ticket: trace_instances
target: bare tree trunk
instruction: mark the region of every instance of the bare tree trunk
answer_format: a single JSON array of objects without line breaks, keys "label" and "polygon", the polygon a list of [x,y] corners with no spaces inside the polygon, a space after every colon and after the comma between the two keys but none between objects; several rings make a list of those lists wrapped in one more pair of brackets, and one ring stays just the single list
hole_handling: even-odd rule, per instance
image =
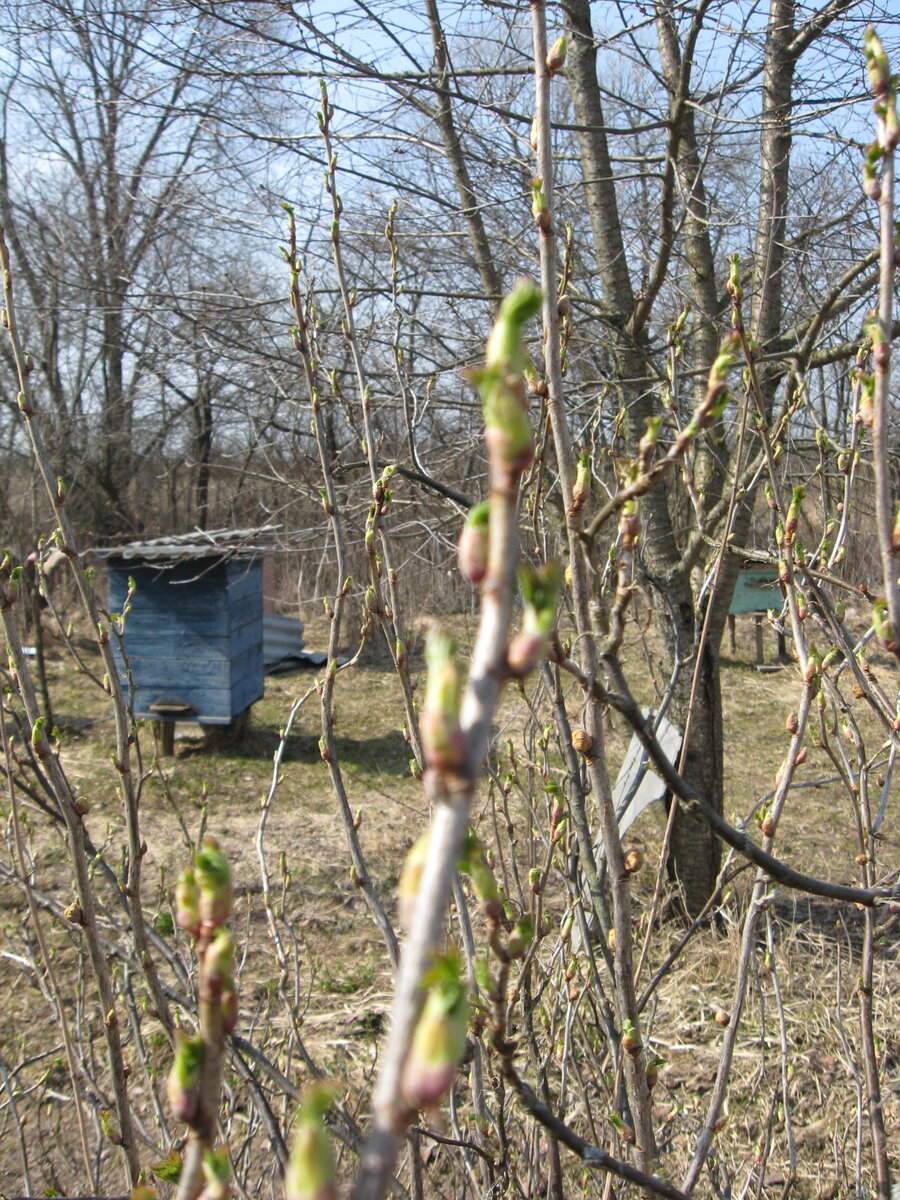
[{"label": "bare tree trunk", "polygon": [[[570,40],[568,76],[578,124],[587,205],[594,239],[594,248],[610,320],[620,394],[631,446],[636,448],[649,418],[659,411],[658,398],[648,389],[632,382],[646,375],[645,342],[634,342],[628,330],[640,304],[629,276],[596,67],[596,47],[587,0],[566,0],[564,7]],[[672,520],[673,477],[642,500],[642,555],[657,596],[664,669],[675,681],[669,714],[682,731],[690,721],[690,736],[683,768],[685,779],[720,813],[722,809],[721,705],[718,678],[718,641],[705,649],[697,673],[697,690],[693,695],[692,678],[695,670],[697,621],[690,579],[690,562],[683,561]],[[682,178],[691,194],[692,285],[704,316],[715,313],[715,288],[704,198],[697,168],[691,174],[692,111],[686,102],[688,83],[671,17],[660,12],[662,52],[670,84],[670,111],[679,133],[670,139],[670,153],[678,157]],[[669,867],[680,883],[688,913],[698,913],[714,889],[719,866],[719,845],[703,819],[677,812]],[[709,320],[696,352],[701,359],[712,358],[719,340]],[[685,131],[687,135],[685,166],[678,151]]]},{"label": "bare tree trunk", "polygon": [[435,88],[438,104],[435,115],[457,188],[485,295],[496,308],[502,295],[502,281],[493,257],[477,195],[473,186],[457,131],[448,84],[450,68],[445,37],[436,0],[426,0],[426,9],[434,48]]},{"label": "bare tree trunk", "polygon": [[195,434],[194,439],[194,454],[196,467],[194,508],[196,525],[202,530],[207,528],[209,512],[209,490],[213,425],[212,402],[208,380],[200,380],[194,407]]}]

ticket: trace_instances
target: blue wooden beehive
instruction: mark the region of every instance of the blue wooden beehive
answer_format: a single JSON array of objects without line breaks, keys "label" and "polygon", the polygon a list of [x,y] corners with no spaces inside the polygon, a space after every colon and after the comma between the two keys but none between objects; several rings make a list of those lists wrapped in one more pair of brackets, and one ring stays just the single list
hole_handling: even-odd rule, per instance
[{"label": "blue wooden beehive", "polygon": [[[101,550],[107,564],[110,611],[121,612],[127,597],[129,576],[135,580],[136,590],[125,624],[124,649],[132,677],[135,716],[164,721],[191,720],[212,725],[230,725],[264,693],[262,558],[247,547],[229,550],[221,530],[219,537],[161,539]],[[117,661],[124,684],[124,665],[117,649]]]}]

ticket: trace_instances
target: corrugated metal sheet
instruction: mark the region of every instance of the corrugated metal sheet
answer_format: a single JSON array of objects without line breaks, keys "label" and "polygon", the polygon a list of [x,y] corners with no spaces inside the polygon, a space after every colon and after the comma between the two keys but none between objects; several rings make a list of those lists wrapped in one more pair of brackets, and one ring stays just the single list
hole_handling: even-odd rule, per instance
[{"label": "corrugated metal sheet", "polygon": [[182,535],[174,535],[127,543],[117,546],[97,547],[94,551],[100,558],[117,560],[153,562],[161,566],[192,560],[212,558],[253,558],[273,551],[272,538],[280,526],[270,525],[251,529],[224,529],[194,532]]},{"label": "corrugated metal sheet", "polygon": [[275,614],[263,613],[263,657],[266,670],[286,660],[298,658],[304,649],[303,626],[301,621]]}]

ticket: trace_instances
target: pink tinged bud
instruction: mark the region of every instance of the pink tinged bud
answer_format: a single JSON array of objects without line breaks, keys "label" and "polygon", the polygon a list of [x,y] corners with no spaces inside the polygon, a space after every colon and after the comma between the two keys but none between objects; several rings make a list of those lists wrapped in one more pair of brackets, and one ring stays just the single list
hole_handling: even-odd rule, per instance
[{"label": "pink tinged bud", "polygon": [[207,838],[195,857],[194,864],[195,879],[199,889],[199,907],[201,923],[212,931],[228,921],[231,912],[232,902],[231,871],[228,861],[214,838]]},{"label": "pink tinged bud", "polygon": [[549,636],[555,622],[557,597],[563,574],[561,566],[556,562],[549,562],[538,570],[526,565],[520,570],[519,579],[524,605],[522,629],[511,641],[507,655],[508,667],[512,674],[519,677],[526,675],[535,668],[546,652]]},{"label": "pink tinged bud", "polygon": [[823,662],[821,653],[815,645],[810,648],[804,673],[804,681],[808,684],[817,684],[821,677],[823,668]]},{"label": "pink tinged bud", "polygon": [[802,502],[804,495],[804,489],[801,485],[793,489],[791,502],[788,511],[785,523],[785,540],[787,544],[792,544],[797,530]]},{"label": "pink tinged bud", "polygon": [[44,717],[37,717],[34,723],[31,736],[31,742],[32,748],[35,754],[41,761],[45,761],[49,759],[51,753],[49,741],[44,731],[46,722]]},{"label": "pink tinged bud", "polygon": [[631,1020],[627,1019],[623,1022],[621,1040],[622,1049],[630,1056],[633,1057],[639,1053],[641,1046],[639,1033],[635,1028]]},{"label": "pink tinged bud", "polygon": [[636,500],[628,500],[623,506],[619,523],[619,534],[623,551],[631,551],[635,545],[640,535],[641,521]]},{"label": "pink tinged bud", "polygon": [[220,1006],[223,1029],[226,1034],[233,1033],[237,1025],[239,1013],[238,998],[236,991],[233,986],[226,985],[221,993]]},{"label": "pink tinged bud", "polygon": [[487,501],[474,506],[469,512],[458,541],[457,559],[460,572],[467,581],[473,584],[479,584],[486,574],[488,555],[489,513],[490,507]]},{"label": "pink tinged bud", "polygon": [[420,721],[420,732],[425,758],[429,766],[439,770],[453,770],[460,765],[464,757],[465,745],[459,725],[459,715],[462,685],[462,675],[455,642],[447,632],[435,625],[429,633],[426,644],[427,679],[425,696]]},{"label": "pink tinged bud", "polygon": [[638,466],[639,474],[645,474],[650,467],[658,442],[659,433],[662,423],[662,417],[647,417],[645,433],[639,441],[638,450]]},{"label": "pink tinged bud", "polygon": [[[531,438],[531,428],[526,416],[523,421],[513,407],[507,407],[507,415],[510,419],[509,424],[505,426],[501,423],[499,415],[503,409],[503,404],[497,404],[495,395],[495,423],[488,425],[485,432],[485,442],[490,458],[498,461],[511,473],[520,475],[528,469],[534,458],[534,450]],[[524,418],[524,407],[520,410]]]},{"label": "pink tinged bud", "polygon": [[290,1157],[284,1180],[285,1200],[338,1200],[335,1178],[335,1162],[330,1139],[322,1119],[331,1101],[331,1089],[318,1083],[305,1093],[294,1132]]},{"label": "pink tinged bud", "polygon": [[730,256],[730,268],[729,279],[726,286],[728,292],[732,299],[734,306],[739,307],[743,299],[744,294],[741,279],[740,257],[737,253]]},{"label": "pink tinged bud", "polygon": [[531,280],[521,280],[502,303],[486,347],[486,360],[484,368],[469,372],[469,378],[477,384],[481,395],[486,429],[486,441],[492,462],[512,474],[522,473],[533,459],[533,438],[527,411],[528,403],[524,381],[529,362],[523,339],[524,326],[541,308],[541,291]]},{"label": "pink tinged bud", "polygon": [[866,159],[863,163],[862,170],[863,190],[865,195],[870,199],[877,202],[881,199],[882,191],[880,179],[876,168]]},{"label": "pink tinged bud", "polygon": [[532,199],[532,213],[538,228],[547,229],[551,223],[551,217],[550,210],[543,192],[543,180],[540,176],[531,181]]},{"label": "pink tinged bud", "polygon": [[561,70],[565,63],[567,46],[565,37],[561,35],[556,39],[546,57],[546,65],[548,72],[551,77]]},{"label": "pink tinged bud", "polygon": [[230,1193],[229,1183],[231,1176],[231,1170],[229,1152],[226,1146],[216,1150],[208,1150],[204,1153],[202,1167],[205,1184],[204,1188],[200,1195],[199,1200],[228,1200]]},{"label": "pink tinged bud", "polygon": [[533,940],[535,931],[533,919],[528,913],[519,918],[510,935],[507,946],[508,953],[514,958],[523,955]]},{"label": "pink tinged bud", "polygon": [[541,289],[530,279],[522,278],[502,302],[486,348],[486,366],[514,375],[523,375],[529,363],[528,355],[522,340],[525,326],[540,310],[542,299]]},{"label": "pink tinged bud", "polygon": [[548,393],[548,386],[545,380],[535,372],[533,365],[529,365],[524,372],[524,378],[528,394],[536,396],[546,396]]},{"label": "pink tinged bud", "polygon": [[179,927],[195,937],[198,935],[200,927],[199,890],[196,884],[195,875],[192,868],[188,868],[181,874],[176,885],[175,894],[176,922]]},{"label": "pink tinged bud", "polygon": [[717,357],[710,370],[705,397],[697,407],[688,425],[678,439],[679,443],[686,443],[707,427],[723,413],[728,402],[727,381],[729,373],[736,362],[740,346],[740,337],[733,331],[723,340]]},{"label": "pink tinged bud", "polygon": [[500,915],[499,890],[493,871],[485,858],[480,844],[475,834],[470,832],[466,840],[462,857],[458,865],[459,870],[469,877],[475,895],[489,916],[498,919]]},{"label": "pink tinged bud", "polygon": [[874,29],[870,24],[864,32],[864,46],[869,84],[871,91],[877,100],[884,103],[892,91],[892,82],[889,62],[882,43]]},{"label": "pink tinged bud", "polygon": [[221,989],[230,984],[235,950],[234,938],[227,928],[219,928],[206,950],[203,959],[203,970],[205,981],[210,988]]},{"label": "pink tinged bud", "polygon": [[450,1090],[465,1052],[469,1009],[468,1001],[461,983],[457,978],[455,985],[450,981],[436,984],[430,990],[415,1030],[403,1071],[401,1087],[404,1098],[411,1107],[417,1110],[436,1107]]},{"label": "pink tinged bud", "polygon": [[583,506],[589,495],[591,478],[590,457],[587,452],[583,452],[579,457],[575,481],[573,485],[572,498],[570,509],[572,513],[578,512]]},{"label": "pink tinged bud", "polygon": [[898,121],[896,92],[893,86],[890,91],[890,97],[883,115],[883,129],[881,137],[885,151],[894,151],[900,143],[900,121]]},{"label": "pink tinged bud", "polygon": [[859,401],[857,419],[868,428],[872,428],[874,424],[874,406],[875,384],[874,375],[861,375],[859,377]]},{"label": "pink tinged bud", "polygon": [[894,653],[900,651],[900,642],[897,638],[896,632],[890,619],[887,601],[879,597],[874,603],[872,617],[875,634],[884,650]]},{"label": "pink tinged bud", "polygon": [[523,631],[513,637],[509,645],[507,656],[508,667],[512,675],[520,678],[528,675],[538,666],[546,650],[546,639],[537,631],[527,632]]},{"label": "pink tinged bud", "polygon": [[398,906],[401,925],[408,930],[411,926],[417,903],[419,890],[429,842],[429,834],[426,832],[417,839],[407,854],[398,884]]},{"label": "pink tinged bud", "polygon": [[201,1035],[190,1036],[178,1028],[175,1033],[175,1057],[167,1081],[167,1090],[169,1102],[173,1115],[177,1121],[191,1122],[195,1116],[199,1101],[199,1082],[203,1056],[203,1040]]}]

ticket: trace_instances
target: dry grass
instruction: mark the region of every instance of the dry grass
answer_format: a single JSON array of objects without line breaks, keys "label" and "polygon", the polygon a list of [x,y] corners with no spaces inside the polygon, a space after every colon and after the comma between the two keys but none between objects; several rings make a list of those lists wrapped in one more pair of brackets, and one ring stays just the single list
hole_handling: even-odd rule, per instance
[{"label": "dry grass", "polygon": [[[345,842],[318,747],[318,701],[310,695],[287,742],[279,786],[269,809],[264,847],[281,931],[294,959],[286,975],[279,972],[267,930],[255,841],[282,724],[295,698],[309,689],[312,675],[269,680],[245,744],[209,749],[197,727],[179,727],[175,756],[154,769],[148,756],[142,803],[146,911],[155,920],[171,913],[171,887],[202,827],[215,832],[234,865],[239,900],[234,924],[245,954],[241,969],[241,1034],[263,1046],[295,1084],[306,1076],[297,1054],[296,1036],[325,1073],[345,1083],[350,1106],[362,1116],[390,994],[390,970],[377,931],[349,874]],[[761,929],[749,994],[742,1018],[725,1125],[717,1135],[715,1164],[734,1179],[734,1195],[780,1194],[789,1175],[789,1133],[798,1153],[794,1195],[806,1197],[845,1195],[854,1191],[859,1090],[856,998],[862,914],[780,892]],[[0,1086],[0,1192],[24,1192],[21,1144],[26,1145],[36,1194],[69,1194],[83,1187],[73,1140],[71,1086],[19,887],[2,881],[0,1060],[10,1086]],[[654,1097],[666,1172],[677,1180],[702,1122],[718,1063],[723,1031],[713,1017],[731,1002],[743,910],[753,875],[747,871],[736,880],[718,928],[704,928],[692,939],[648,1006],[650,1044],[666,1062]],[[373,881],[389,906],[403,856],[428,817],[420,786],[410,777],[398,691],[386,669],[359,666],[338,679],[338,751],[352,805],[362,813],[360,833]],[[738,657],[725,656],[722,677],[729,750],[726,755],[726,815],[740,820],[769,789],[785,743],[784,719],[799,695],[796,671],[761,674],[752,666],[752,632],[741,625]],[[103,695],[57,658],[51,663],[53,695],[65,768],[92,802],[87,824],[95,845],[108,848],[114,867],[123,824],[108,767],[113,732]],[[792,864],[835,880],[857,881],[855,829],[850,809],[824,753],[811,745],[798,790],[785,814],[776,849]],[[896,1140],[900,1078],[900,1021],[896,1016],[897,924],[886,920],[878,955],[875,993],[888,1125]],[[85,1044],[100,1040],[89,983],[78,974],[77,933],[64,921],[47,919],[69,1014]],[[35,886],[51,905],[71,902],[71,881],[63,840],[31,805],[27,818],[35,860]],[[530,826],[542,819],[541,769],[532,731],[518,752],[522,778],[534,789],[530,814],[520,794],[511,796],[518,861],[526,867],[544,852]],[[602,1093],[606,1068],[586,1037],[581,1073],[601,1090],[572,1096],[568,1116],[588,1134],[587,1105],[605,1144],[615,1146]],[[145,1073],[129,1040],[135,1102],[144,1107],[167,1070],[168,1047],[157,1023],[143,1020]],[[529,733],[528,704],[511,690],[497,719],[502,741]],[[430,1194],[455,1196],[461,1183],[442,1150],[430,1168]],[[652,865],[660,855],[661,813],[647,816],[633,833]],[[604,1183],[567,1158],[571,1195],[601,1196]],[[645,978],[659,965],[682,930],[667,924],[655,931]],[[262,1139],[236,1089],[234,1129],[257,1148]],[[493,837],[499,793],[485,787],[479,815],[484,840]],[[883,863],[899,865],[897,826],[889,808],[882,845]],[[653,889],[652,868],[643,871],[636,888],[640,937]],[[790,1104],[782,1108],[781,1032],[775,985],[781,992]],[[106,1187],[116,1186],[115,1151],[99,1137]],[[614,726],[609,736],[613,771],[625,752],[626,732]],[[324,644],[324,630],[313,622],[307,626],[308,645]],[[119,989],[141,988],[118,967]],[[588,1028],[593,1011],[582,1001],[578,1014]],[[764,1177],[753,1169],[768,1142]],[[567,1011],[564,997],[556,1001],[559,1020]],[[547,896],[562,895],[561,875]],[[176,939],[175,948],[187,961],[187,945]],[[543,944],[550,956],[556,933]],[[767,935],[775,955],[766,961]]]}]

